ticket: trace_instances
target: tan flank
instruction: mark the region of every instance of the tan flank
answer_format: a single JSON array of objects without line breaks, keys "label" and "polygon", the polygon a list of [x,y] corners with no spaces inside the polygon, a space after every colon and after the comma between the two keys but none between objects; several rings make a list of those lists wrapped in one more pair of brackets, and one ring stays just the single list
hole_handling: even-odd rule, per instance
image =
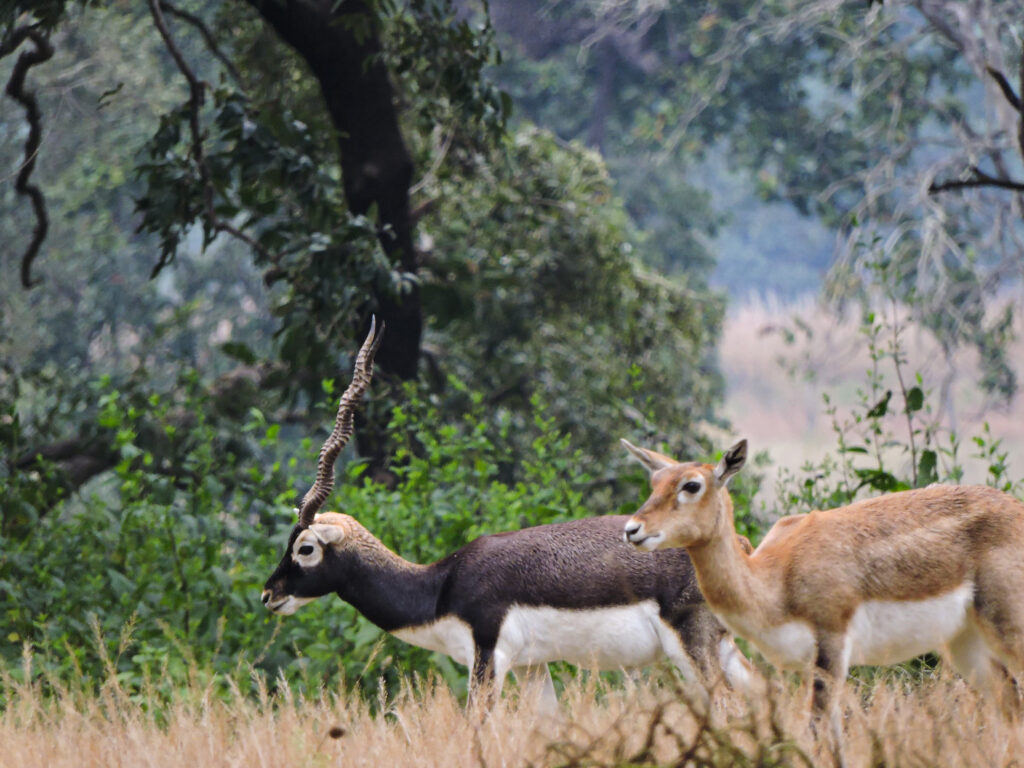
[{"label": "tan flank", "polygon": [[1015,708],[1018,694],[1011,678],[1024,674],[1024,503],[995,489],[977,486],[933,486],[860,501],[841,508],[785,518],[777,522],[754,553],[747,554],[736,542],[728,481],[746,462],[746,440],[733,445],[717,466],[692,462],[681,463],[622,441],[651,474],[652,494],[625,526],[626,538],[641,549],[687,548],[702,592],[715,615],[731,630],[754,644],[776,667],[812,673],[814,715],[830,712],[836,749],[841,730],[834,692],[852,664],[895,664],[932,650],[942,650],[955,669],[975,686],[997,695],[1005,707]]}]

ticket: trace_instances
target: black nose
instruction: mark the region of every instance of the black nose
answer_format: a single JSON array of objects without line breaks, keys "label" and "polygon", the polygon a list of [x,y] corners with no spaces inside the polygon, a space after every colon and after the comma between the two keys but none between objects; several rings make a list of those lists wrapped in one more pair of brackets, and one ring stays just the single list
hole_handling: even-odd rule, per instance
[{"label": "black nose", "polygon": [[271,595],[270,590],[265,590],[262,592],[261,599],[263,604],[266,605],[269,600]]},{"label": "black nose", "polygon": [[641,529],[641,523],[630,522],[625,525],[624,531],[626,539],[628,540]]}]

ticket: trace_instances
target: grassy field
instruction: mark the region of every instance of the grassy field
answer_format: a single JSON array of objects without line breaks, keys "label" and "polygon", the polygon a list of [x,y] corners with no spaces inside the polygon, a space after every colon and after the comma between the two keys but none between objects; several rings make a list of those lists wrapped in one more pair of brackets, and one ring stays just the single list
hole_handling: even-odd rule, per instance
[{"label": "grassy field", "polygon": [[[225,694],[224,682],[180,688],[170,702],[155,693],[127,693],[113,679],[97,690],[69,691],[52,684],[21,685],[0,673],[0,768],[137,766],[203,768],[210,766],[605,766],[636,765],[755,766],[828,764],[827,756],[807,725],[807,695],[792,681],[773,677],[770,696],[753,704],[726,690],[717,691],[710,716],[701,716],[688,709],[670,675],[630,680],[620,687],[606,687],[593,675],[566,684],[560,719],[543,718],[512,688],[486,718],[466,711],[443,683],[412,681],[391,700],[368,704],[356,693],[329,690],[313,700],[292,695],[284,682],[258,695]],[[822,393],[829,392],[843,413],[855,405],[869,363],[856,321],[838,322],[809,303],[796,307],[749,304],[730,312],[721,346],[721,362],[727,385],[726,413],[734,426],[720,435],[723,446],[736,437],[747,436],[754,451],[768,450],[775,465],[766,471],[767,493],[779,468],[797,469],[803,461],[835,449],[835,438],[822,407]],[[943,673],[921,679],[896,671],[847,683],[844,693],[846,755],[853,766],[1018,766],[1024,764],[1024,726],[1004,720],[994,703],[983,701],[961,681]],[[905,335],[909,375],[920,372],[934,402],[945,376],[950,390],[944,406],[933,413],[945,429],[970,437],[987,421],[1011,457],[1010,478],[1024,474],[1011,460],[1024,449],[1024,404],[995,402],[977,388],[976,363],[967,352],[945,361],[926,335]],[[811,330],[788,345],[779,329],[792,326],[794,314]],[[965,451],[968,481],[982,481],[986,468]],[[1024,359],[1024,344],[1015,341],[1012,359]]]},{"label": "grassy field", "polygon": [[[326,692],[314,701],[285,695],[226,700],[199,686],[182,691],[171,705],[129,695],[109,683],[98,697],[71,694],[43,697],[37,688],[3,684],[8,705],[0,716],[0,766],[67,768],[135,766],[204,768],[208,766],[569,766],[656,765],[728,766],[815,765],[828,762],[806,726],[806,698],[794,685],[774,680],[772,694],[758,705],[763,714],[755,725],[746,702],[728,691],[717,691],[709,718],[696,716],[681,700],[672,680],[629,682],[623,688],[601,689],[592,679],[568,684],[562,695],[563,714],[560,720],[542,719],[512,691],[484,719],[466,712],[443,684],[408,685],[393,701],[378,702],[375,713],[357,697]],[[898,675],[872,683],[848,683],[844,697],[847,759],[855,766],[1011,766],[1024,761],[1024,729],[1007,724],[992,704],[981,701],[962,682],[941,676],[911,685]]]}]

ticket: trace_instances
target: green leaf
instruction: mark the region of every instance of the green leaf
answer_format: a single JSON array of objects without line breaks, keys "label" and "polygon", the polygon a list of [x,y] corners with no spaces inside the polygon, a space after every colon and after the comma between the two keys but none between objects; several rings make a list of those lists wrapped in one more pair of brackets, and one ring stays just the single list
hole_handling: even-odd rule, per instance
[{"label": "green leaf", "polygon": [[935,451],[931,450],[926,450],[922,452],[918,465],[918,484],[922,486],[932,483],[937,482],[937,455]]},{"label": "green leaf", "polygon": [[221,345],[221,349],[225,354],[246,364],[251,365],[257,362],[258,358],[249,346],[240,342],[227,342]]},{"label": "green leaf", "polygon": [[868,418],[881,418],[887,413],[889,404],[892,394],[891,390],[887,390],[883,398],[874,405],[866,414]]},{"label": "green leaf", "polygon": [[916,412],[922,409],[924,402],[924,395],[923,391],[920,387],[916,386],[908,391],[906,395],[906,409],[908,413]]}]

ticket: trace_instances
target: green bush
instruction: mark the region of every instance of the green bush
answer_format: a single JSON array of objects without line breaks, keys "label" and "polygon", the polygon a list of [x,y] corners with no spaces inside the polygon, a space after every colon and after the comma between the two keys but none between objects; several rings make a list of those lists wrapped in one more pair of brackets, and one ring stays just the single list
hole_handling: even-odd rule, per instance
[{"label": "green bush", "polygon": [[[458,689],[465,689],[465,672],[449,660],[391,639],[331,595],[288,617],[272,617],[259,602],[262,585],[277,564],[295,519],[291,507],[313,477],[318,446],[309,438],[298,440],[253,409],[244,430],[245,449],[221,441],[215,428],[202,420],[203,404],[186,400],[172,407],[156,396],[133,398],[104,381],[96,386],[101,427],[116,431],[120,460],[115,469],[26,523],[22,518],[34,499],[30,483],[3,487],[0,526],[0,662],[15,676],[25,674],[20,662],[26,646],[34,655],[32,675],[61,684],[102,684],[111,663],[122,685],[140,691],[150,680],[169,691],[195,675],[222,675],[248,691],[251,668],[308,689],[345,680],[371,694],[402,676],[437,669]],[[402,556],[421,563],[436,560],[481,534],[614,511],[570,449],[568,436],[555,432],[542,404],[535,399],[529,458],[512,468],[509,449],[488,437],[494,426],[483,417],[481,396],[466,392],[470,405],[458,423],[443,424],[435,407],[410,391],[407,405],[393,410],[392,430],[407,436],[390,469],[398,479],[392,488],[364,481],[365,464],[350,458],[328,507],[351,514]],[[186,476],[161,474],[159,460],[132,442],[142,424],[163,426],[175,442],[175,464],[190,469]],[[189,407],[197,417],[186,430],[174,415]],[[640,471],[628,479],[640,499]]]}]

